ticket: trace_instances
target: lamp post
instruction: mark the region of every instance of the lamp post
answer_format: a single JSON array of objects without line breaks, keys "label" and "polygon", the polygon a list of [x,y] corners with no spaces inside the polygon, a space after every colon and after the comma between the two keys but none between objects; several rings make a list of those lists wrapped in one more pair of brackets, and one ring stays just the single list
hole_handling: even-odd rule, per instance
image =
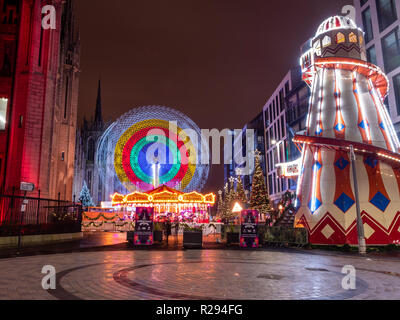
[{"label": "lamp post", "polygon": [[249,191],[247,190],[245,190],[245,194],[247,202],[249,199]]},{"label": "lamp post", "polygon": [[153,183],[154,189],[158,188],[159,184],[159,164],[158,157],[154,157],[153,170]]},{"label": "lamp post", "polygon": [[358,183],[357,179],[356,162],[356,158],[353,145],[350,145],[350,156],[352,167],[353,180],[355,192],[356,207],[357,217],[357,229],[358,235],[359,253],[362,254],[366,254],[366,243],[364,233],[364,228],[362,220],[361,213],[359,197]]}]

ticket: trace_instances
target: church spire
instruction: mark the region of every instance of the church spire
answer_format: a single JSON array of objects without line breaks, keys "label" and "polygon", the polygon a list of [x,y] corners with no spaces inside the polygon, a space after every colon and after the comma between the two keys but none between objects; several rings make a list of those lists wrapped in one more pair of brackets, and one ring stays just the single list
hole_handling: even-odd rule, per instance
[{"label": "church spire", "polygon": [[99,80],[98,87],[97,101],[96,102],[95,117],[94,122],[97,124],[103,124],[102,110],[101,95],[101,80]]}]

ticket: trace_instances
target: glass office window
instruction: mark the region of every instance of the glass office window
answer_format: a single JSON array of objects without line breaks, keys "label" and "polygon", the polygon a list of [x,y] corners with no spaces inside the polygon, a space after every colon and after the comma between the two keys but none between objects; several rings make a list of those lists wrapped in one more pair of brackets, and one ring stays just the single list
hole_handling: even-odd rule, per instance
[{"label": "glass office window", "polygon": [[377,65],[377,61],[376,54],[375,46],[373,46],[368,49],[367,50],[367,60],[371,63]]},{"label": "glass office window", "polygon": [[400,66],[400,40],[399,29],[398,27],[395,29],[385,37],[382,40],[382,47],[385,67],[385,71],[388,73],[392,71],[396,68]]},{"label": "glass office window", "polygon": [[7,111],[8,99],[4,98],[0,98],[0,130],[5,130],[6,128]]},{"label": "glass office window", "polygon": [[374,36],[373,31],[372,21],[371,16],[371,12],[369,6],[367,9],[362,12],[362,17],[365,34],[365,42],[367,43],[372,40]]},{"label": "glass office window", "polygon": [[395,0],[376,0],[377,12],[378,13],[379,27],[381,32],[383,31],[389,26],[397,20],[397,14],[396,9]]},{"label": "glass office window", "polygon": [[393,80],[394,90],[395,94],[397,110],[397,113],[400,117],[400,73],[393,78]]}]

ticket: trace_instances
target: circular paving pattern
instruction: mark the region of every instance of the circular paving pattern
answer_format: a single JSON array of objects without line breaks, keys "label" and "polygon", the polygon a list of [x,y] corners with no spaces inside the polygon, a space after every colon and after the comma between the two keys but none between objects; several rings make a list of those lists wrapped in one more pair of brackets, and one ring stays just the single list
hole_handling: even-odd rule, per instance
[{"label": "circular paving pattern", "polygon": [[[128,251],[75,253],[28,257],[0,260],[0,267],[3,271],[0,280],[0,299],[146,299],[194,299],[198,300],[241,299],[400,299],[400,275],[395,271],[399,269],[399,262],[394,260],[368,260],[364,258],[341,256],[329,256],[272,251],[204,251]],[[48,291],[41,289],[41,268],[45,265],[54,265],[57,273],[57,289]],[[344,265],[354,265],[357,271],[357,290],[344,290],[341,285],[344,275],[340,271]]]}]

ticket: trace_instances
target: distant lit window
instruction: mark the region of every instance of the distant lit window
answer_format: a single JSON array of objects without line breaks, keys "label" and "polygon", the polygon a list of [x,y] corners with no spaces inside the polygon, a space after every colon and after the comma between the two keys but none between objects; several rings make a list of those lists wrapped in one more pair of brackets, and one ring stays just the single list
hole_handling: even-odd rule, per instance
[{"label": "distant lit window", "polygon": [[399,28],[397,28],[382,39],[382,44],[383,54],[385,66],[385,71],[388,73],[392,71],[396,68],[400,66],[400,35]]},{"label": "distant lit window", "polygon": [[381,32],[383,31],[393,23],[397,20],[397,17],[395,0],[376,0],[377,11],[378,13],[379,27]]},{"label": "distant lit window", "polygon": [[368,62],[369,62],[373,64],[377,65],[377,60],[375,46],[373,46],[367,49],[367,58]]},{"label": "distant lit window", "polygon": [[358,41],[357,37],[355,33],[351,32],[349,35],[349,42],[355,43],[359,42]]},{"label": "distant lit window", "polygon": [[314,49],[315,53],[317,56],[321,56],[321,44],[320,40],[317,40],[314,44]]},{"label": "distant lit window", "polygon": [[364,39],[362,35],[360,35],[359,38],[359,42],[360,46],[363,45],[364,41]]},{"label": "distant lit window", "polygon": [[4,130],[6,129],[6,125],[7,111],[8,99],[4,98],[0,98],[0,130]]},{"label": "distant lit window", "polygon": [[373,32],[373,28],[371,16],[371,11],[369,7],[367,9],[362,12],[362,17],[365,34],[365,39],[366,43],[367,43],[372,40],[374,36]]},{"label": "distant lit window", "polygon": [[331,45],[331,38],[329,36],[325,36],[323,40],[323,47],[327,47]]},{"label": "distant lit window", "polygon": [[346,39],[344,34],[340,32],[336,35],[336,42],[337,44],[346,42]]}]

